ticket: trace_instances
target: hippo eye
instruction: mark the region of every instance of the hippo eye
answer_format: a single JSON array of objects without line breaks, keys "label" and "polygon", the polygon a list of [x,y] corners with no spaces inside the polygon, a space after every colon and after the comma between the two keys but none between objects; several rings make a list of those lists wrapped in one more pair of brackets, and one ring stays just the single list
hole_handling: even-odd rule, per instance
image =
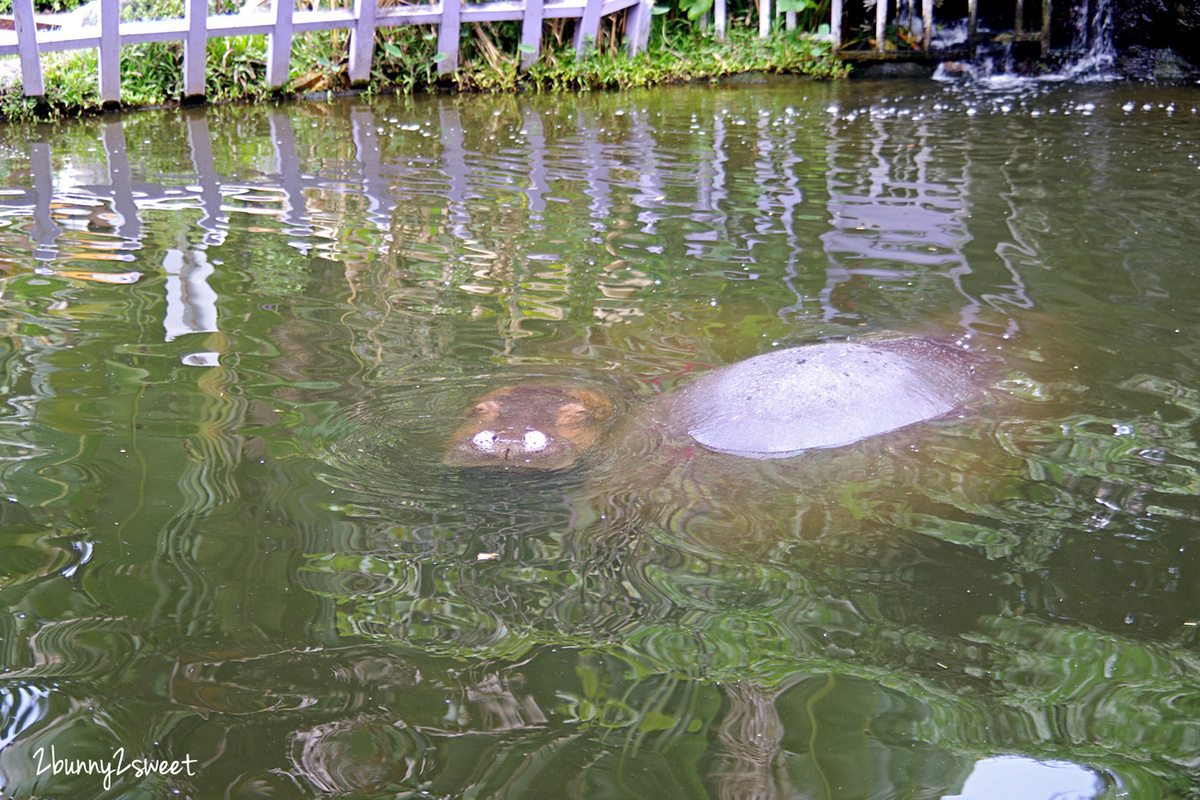
[{"label": "hippo eye", "polygon": [[524,447],[527,452],[535,452],[540,451],[546,448],[548,444],[548,437],[543,433],[539,431],[527,431],[524,437]]},{"label": "hippo eye", "polygon": [[471,440],[476,449],[486,452],[492,452],[495,448],[495,444],[497,436],[494,431],[486,430],[476,433]]}]

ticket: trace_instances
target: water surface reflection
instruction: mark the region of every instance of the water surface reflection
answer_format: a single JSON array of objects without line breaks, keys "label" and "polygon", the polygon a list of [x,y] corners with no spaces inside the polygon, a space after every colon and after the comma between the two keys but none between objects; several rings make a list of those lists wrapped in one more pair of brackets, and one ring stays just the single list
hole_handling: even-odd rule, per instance
[{"label": "water surface reflection", "polygon": [[[1185,93],[1141,87],[1042,87],[1018,96],[936,85],[772,82],[579,97],[432,98],[167,112],[0,131],[0,343],[5,412],[0,418],[0,595],[12,613],[0,619],[0,775],[5,796],[105,796],[97,776],[38,770],[38,749],[71,759],[196,758],[196,775],[125,777],[115,791],[194,796],[969,797],[1015,764],[1035,797],[1069,772],[1081,796],[1186,797],[1196,775],[1196,560],[1197,303],[1195,253],[1197,115]],[[747,463],[654,446],[653,402],[707,369],[787,344],[903,332],[948,336],[996,360],[988,398],[951,419],[784,461]],[[469,398],[525,377],[596,386],[621,398],[623,423],[609,447],[572,471],[541,475],[481,475],[444,466],[441,451]]]}]

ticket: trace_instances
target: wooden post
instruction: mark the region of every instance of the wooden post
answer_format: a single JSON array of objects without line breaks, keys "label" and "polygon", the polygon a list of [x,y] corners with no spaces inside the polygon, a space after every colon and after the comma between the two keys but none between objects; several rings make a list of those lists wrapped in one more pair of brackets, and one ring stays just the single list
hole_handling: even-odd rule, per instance
[{"label": "wooden post", "polygon": [[[527,71],[536,61],[540,53],[541,38],[543,25],[543,0],[525,0],[521,31],[520,45],[522,49],[520,56],[520,68]],[[626,35],[629,36],[628,24]]]},{"label": "wooden post", "polygon": [[922,45],[923,51],[926,57],[931,56],[931,40],[932,30],[934,26],[934,0],[923,0],[922,13],[923,32],[922,37]]},{"label": "wooden post", "polygon": [[772,9],[771,0],[757,0],[759,8],[759,34],[760,38],[765,38],[770,34]]},{"label": "wooden post", "polygon": [[877,0],[876,7],[876,50],[880,53],[885,52],[886,21],[888,4],[887,0]]},{"label": "wooden post", "polygon": [[268,85],[273,90],[282,89],[288,79],[289,74],[291,46],[293,33],[294,0],[274,0],[274,21],[273,32],[268,35],[268,54],[267,73]]},{"label": "wooden post", "polygon": [[120,11],[119,0],[100,0],[100,27],[98,67],[99,76],[99,89],[102,108],[106,110],[112,110],[119,106],[120,98],[120,44],[119,17]]},{"label": "wooden post", "polygon": [[843,0],[832,0],[830,25],[832,44],[832,51],[835,56],[842,49],[842,30],[843,8]]},{"label": "wooden post", "polygon": [[1049,54],[1050,42],[1050,34],[1052,15],[1052,0],[1042,0],[1042,21],[1041,44],[1041,54],[1042,58],[1046,58]]},{"label": "wooden post", "polygon": [[592,50],[598,37],[602,6],[602,0],[586,0],[584,11],[576,26],[573,42],[576,52],[577,59],[582,59]]},{"label": "wooden post", "polygon": [[360,85],[369,82],[376,28],[377,0],[355,0],[355,26],[351,37],[348,73],[352,85]]},{"label": "wooden post", "polygon": [[968,57],[971,58],[975,57],[978,35],[977,0],[968,0]]},{"label": "wooden post", "polygon": [[185,19],[187,31],[184,43],[183,86],[182,101],[185,105],[203,102],[205,94],[207,28],[207,0],[186,0]]},{"label": "wooden post", "polygon": [[[631,54],[643,51],[648,45],[652,16],[653,0],[641,0],[635,5],[630,7],[627,12],[626,26],[625,33],[627,50]],[[724,0],[717,0],[720,4],[724,5]]]},{"label": "wooden post", "polygon": [[440,74],[447,74],[456,71],[458,67],[461,4],[460,0],[442,0],[442,18],[439,26],[438,45],[438,70]]},{"label": "wooden post", "polygon": [[45,94],[44,82],[36,36],[36,29],[32,0],[13,0],[14,27],[17,34],[23,89],[25,96],[40,97]]},{"label": "wooden post", "polygon": [[1018,39],[1024,34],[1024,0],[1016,0],[1014,27],[1014,32]]}]

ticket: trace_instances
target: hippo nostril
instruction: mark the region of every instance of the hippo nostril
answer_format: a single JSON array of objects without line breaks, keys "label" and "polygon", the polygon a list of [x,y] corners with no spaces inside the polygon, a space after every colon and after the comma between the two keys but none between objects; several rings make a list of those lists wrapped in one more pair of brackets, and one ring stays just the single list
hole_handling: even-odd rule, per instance
[{"label": "hippo nostril", "polygon": [[525,433],[524,438],[524,447],[527,452],[537,452],[546,448],[549,441],[547,435],[540,431],[533,430]]},{"label": "hippo nostril", "polygon": [[489,430],[485,430],[477,433],[472,437],[471,441],[475,448],[484,452],[492,452],[495,450],[497,435],[494,431]]}]

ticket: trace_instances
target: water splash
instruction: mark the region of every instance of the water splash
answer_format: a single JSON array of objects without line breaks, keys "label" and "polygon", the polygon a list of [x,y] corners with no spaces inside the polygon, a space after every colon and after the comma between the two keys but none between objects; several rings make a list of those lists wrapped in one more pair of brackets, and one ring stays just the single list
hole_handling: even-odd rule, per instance
[{"label": "water splash", "polygon": [[1055,80],[1071,80],[1084,82],[1109,81],[1119,77],[1115,70],[1116,52],[1112,35],[1112,15],[1111,0],[1084,0],[1075,10],[1074,15],[1076,25],[1075,48],[1083,54],[1068,63],[1058,72],[1046,78]]},{"label": "water splash", "polygon": [[[1111,0],[1079,0],[1073,11],[1073,39],[1069,47],[1056,48],[1056,53],[1047,63],[1052,72],[1027,72],[1027,65],[1015,58],[1012,42],[980,41],[971,61],[940,64],[933,78],[939,80],[957,80],[965,77],[981,90],[1005,92],[1035,87],[1040,83],[1081,82],[1105,82],[1118,79],[1121,75],[1115,70],[1116,51],[1113,41]],[[939,31],[937,47],[962,46],[967,40],[968,22],[964,19],[945,26]],[[981,26],[978,32],[986,37],[991,31]]]}]

